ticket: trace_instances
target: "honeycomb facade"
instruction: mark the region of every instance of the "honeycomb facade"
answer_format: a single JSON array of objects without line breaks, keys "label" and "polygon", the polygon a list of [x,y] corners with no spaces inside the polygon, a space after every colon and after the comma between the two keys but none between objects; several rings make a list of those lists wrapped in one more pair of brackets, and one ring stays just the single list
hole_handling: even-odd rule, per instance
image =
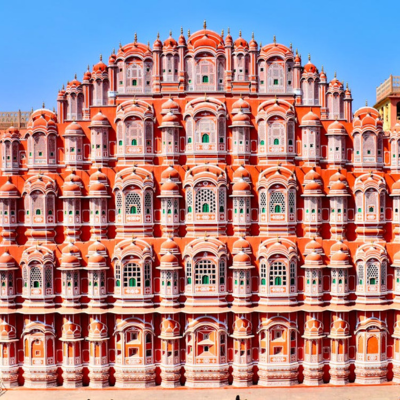
[{"label": "honeycomb facade", "polygon": [[353,113],[351,91],[335,77],[331,80],[309,60],[303,65],[299,53],[276,42],[263,46],[255,41],[218,34],[204,27],[201,31],[144,45],[135,40],[113,52],[106,64],[101,60],[78,81],[76,76],[57,94],[58,113],[45,108],[33,111],[25,129],[11,127],[1,134],[0,219],[1,232],[0,269],[0,376],[7,387],[119,387],[218,387],[230,384],[270,386],[330,384],[400,382],[400,139],[398,126],[384,133],[379,113],[368,105]]}]

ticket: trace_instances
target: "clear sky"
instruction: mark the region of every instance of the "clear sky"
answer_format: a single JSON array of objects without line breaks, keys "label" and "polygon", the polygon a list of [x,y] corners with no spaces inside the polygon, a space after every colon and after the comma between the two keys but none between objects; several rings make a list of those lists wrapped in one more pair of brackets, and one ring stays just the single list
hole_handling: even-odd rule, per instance
[{"label": "clear sky", "polygon": [[28,110],[38,108],[45,102],[47,108],[56,107],[57,92],[76,72],[80,81],[87,66],[97,62],[101,53],[107,62],[112,49],[133,41],[135,31],[140,42],[153,44],[158,31],[162,40],[167,39],[170,29],[177,40],[182,26],[186,35],[189,28],[192,33],[202,28],[203,20],[207,20],[207,27],[218,32],[229,27],[233,38],[237,39],[240,29],[245,39],[250,40],[253,31],[256,40],[264,45],[271,42],[275,34],[278,42],[288,46],[292,41],[294,49],[298,48],[304,64],[311,53],[312,61],[320,70],[322,64],[330,81],[336,70],[338,79],[349,83],[354,98],[353,111],[364,104],[367,99],[370,106],[375,104],[375,88],[391,74],[400,76],[400,0],[373,1],[345,0],[330,1],[256,0],[241,1],[201,0],[197,1],[105,0],[88,1],[66,0],[0,0],[0,111]]}]

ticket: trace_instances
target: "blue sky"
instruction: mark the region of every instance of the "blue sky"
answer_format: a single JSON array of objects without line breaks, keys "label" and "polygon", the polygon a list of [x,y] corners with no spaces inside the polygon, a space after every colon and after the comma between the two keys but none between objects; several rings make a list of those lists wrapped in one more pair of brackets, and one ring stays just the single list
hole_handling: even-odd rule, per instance
[{"label": "blue sky", "polygon": [[28,110],[41,107],[43,101],[49,109],[56,105],[57,91],[77,73],[80,80],[87,67],[96,63],[101,53],[106,61],[112,49],[132,41],[136,31],[140,42],[153,44],[158,31],[163,41],[171,29],[174,37],[178,38],[182,26],[186,35],[188,28],[193,32],[202,28],[203,20],[207,19],[207,27],[218,32],[229,27],[233,38],[237,38],[240,30],[248,41],[253,31],[257,41],[266,44],[276,35],[278,42],[298,48],[305,64],[310,53],[314,64],[319,68],[323,65],[330,80],[336,70],[338,79],[348,82],[354,98],[353,110],[364,105],[367,99],[370,105],[374,104],[376,87],[391,74],[400,75],[399,17],[400,13],[400,1],[299,1],[286,0],[264,1],[159,1],[144,1],[100,0],[92,1],[58,0],[15,1],[0,0],[1,29],[0,40],[0,111]]}]

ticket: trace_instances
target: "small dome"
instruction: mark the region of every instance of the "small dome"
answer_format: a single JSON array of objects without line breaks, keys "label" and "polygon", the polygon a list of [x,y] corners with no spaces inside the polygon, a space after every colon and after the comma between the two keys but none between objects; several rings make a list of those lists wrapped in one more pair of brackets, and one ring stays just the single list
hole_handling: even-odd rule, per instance
[{"label": "small dome", "polygon": [[17,187],[10,181],[12,180],[7,180],[0,188],[0,193],[1,195],[6,197],[13,196],[19,196]]},{"label": "small dome", "polygon": [[177,110],[179,109],[179,105],[170,97],[168,100],[161,105],[162,113],[167,113],[171,111]]},{"label": "small dome", "polygon": [[250,123],[250,119],[249,115],[245,114],[241,111],[239,111],[239,113],[233,116],[232,121],[233,121],[233,125],[239,125],[236,123],[240,123],[245,125],[249,125]]},{"label": "small dome", "polygon": [[239,167],[239,168],[234,171],[233,175],[233,179],[239,179],[243,178],[244,180],[248,180],[250,179],[250,175],[249,171],[248,171],[242,166]]},{"label": "small dome", "polygon": [[320,126],[320,120],[318,116],[311,110],[302,118],[301,125],[299,126]]},{"label": "small dome", "polygon": [[166,182],[162,184],[161,191],[179,191],[179,189],[178,185],[174,182],[170,180],[167,180]]},{"label": "small dome", "polygon": [[337,263],[347,262],[348,260],[348,255],[345,253],[341,251],[339,251],[334,254],[333,254],[331,258],[331,262],[339,262]]},{"label": "small dome", "polygon": [[242,251],[241,251],[233,257],[233,262],[236,263],[250,263],[251,261],[250,256]]},{"label": "small dome", "polygon": [[348,254],[349,254],[349,250],[348,246],[343,243],[342,241],[337,241],[339,242],[334,243],[331,247],[330,251],[331,255],[339,251],[344,252]]},{"label": "small dome", "polygon": [[316,252],[322,254],[323,252],[323,248],[321,244],[314,239],[313,239],[305,245],[305,253],[310,254],[308,253]]},{"label": "small dome", "polygon": [[240,31],[238,39],[235,40],[234,45],[235,49],[248,49],[249,46],[248,45],[247,41],[243,39]]},{"label": "small dome", "polygon": [[310,56],[308,62],[304,67],[303,71],[306,73],[318,73],[318,71],[316,67],[311,61]]},{"label": "small dome", "polygon": [[178,122],[178,117],[174,114],[170,112],[167,113],[167,114],[162,117],[162,122],[163,124],[166,123]]},{"label": "small dome", "polygon": [[168,49],[172,49],[177,47],[178,45],[177,41],[172,37],[172,32],[170,32],[170,36],[164,41],[163,46]]},{"label": "small dome", "polygon": [[322,191],[322,187],[321,186],[318,182],[314,181],[311,182],[307,184],[306,185],[304,190],[307,191],[318,191],[318,192]]},{"label": "small dome", "polygon": [[107,117],[103,114],[101,110],[95,115],[94,115],[91,121],[91,123],[89,127],[110,127],[109,121],[108,121]]},{"label": "small dome", "polygon": [[71,174],[66,177],[64,181],[65,183],[69,183],[82,184],[82,182],[81,178],[77,175],[76,175],[75,171],[72,171]]},{"label": "small dome", "polygon": [[232,113],[236,113],[240,111],[240,110],[248,112],[250,111],[250,106],[248,102],[242,99],[244,98],[241,97],[233,103],[232,108]]},{"label": "small dome", "polygon": [[251,191],[251,187],[250,187],[249,183],[246,182],[242,179],[240,180],[234,184],[232,189],[234,192],[237,191]]},{"label": "small dome", "polygon": [[305,257],[306,263],[310,261],[314,262],[319,261],[317,262],[322,261],[322,256],[319,254],[315,252],[313,252],[308,255],[307,254],[306,259]]},{"label": "small dome", "polygon": [[321,176],[316,172],[314,168],[313,168],[304,176],[304,180],[307,181],[321,181]]},{"label": "small dome", "polygon": [[105,63],[102,60],[102,56],[100,56],[100,60],[95,66],[94,64],[93,71],[95,73],[101,73],[107,71],[107,67]]},{"label": "small dome", "polygon": [[337,121],[335,121],[329,125],[328,129],[328,133],[331,132],[333,133],[338,132],[346,132],[344,125],[340,122],[336,120]]},{"label": "small dome", "polygon": [[176,256],[171,253],[167,253],[161,257],[161,263],[177,263],[178,261],[176,257]]},{"label": "small dome", "polygon": [[99,253],[98,252],[94,252],[89,258],[88,261],[88,265],[91,267],[101,267],[106,266],[106,261],[104,257]]},{"label": "small dome", "polygon": [[3,266],[14,266],[16,265],[16,261],[15,260],[8,252],[9,251],[5,251],[0,257],[0,267]]},{"label": "small dome", "polygon": [[179,254],[179,248],[172,238],[168,238],[165,242],[162,243],[160,251],[160,254],[165,254],[169,252],[170,253],[175,254]]},{"label": "small dome", "polygon": [[101,254],[105,256],[107,255],[107,251],[105,245],[100,242],[98,240],[96,241],[88,247],[88,253],[89,257],[91,254],[97,253]]},{"label": "small dome", "polygon": [[161,180],[163,181],[169,179],[173,181],[179,181],[179,175],[178,171],[171,166],[168,167],[168,168],[161,173]]}]

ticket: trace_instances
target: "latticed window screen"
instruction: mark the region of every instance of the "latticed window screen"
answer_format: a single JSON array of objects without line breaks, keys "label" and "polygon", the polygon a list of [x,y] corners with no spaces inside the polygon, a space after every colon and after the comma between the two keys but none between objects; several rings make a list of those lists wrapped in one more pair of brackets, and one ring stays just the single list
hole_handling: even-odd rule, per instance
[{"label": "latticed window screen", "polygon": [[141,121],[131,121],[126,123],[126,144],[129,145],[134,145],[142,146],[143,144],[143,125]]},{"label": "latticed window screen", "polygon": [[363,283],[364,275],[364,266],[362,264],[358,264],[358,283],[361,284]]},{"label": "latticed window screen", "polygon": [[268,91],[272,93],[284,92],[284,73],[283,66],[277,63],[274,63],[268,66]]},{"label": "latticed window screen", "polygon": [[42,287],[42,273],[40,268],[35,266],[31,268],[30,273],[30,286],[31,288],[36,287]]},{"label": "latticed window screen", "polygon": [[219,210],[220,212],[224,212],[225,210],[225,188],[220,188],[219,191]]},{"label": "latticed window screen", "polygon": [[370,157],[374,157],[375,155],[375,136],[372,132],[368,132],[363,135],[363,156]]},{"label": "latticed window screen", "polygon": [[186,121],[186,129],[187,141],[189,142],[193,141],[193,126],[191,118],[188,118]]},{"label": "latticed window screen", "polygon": [[378,196],[377,192],[371,189],[370,189],[365,193],[366,203],[366,211],[367,213],[374,212],[374,213],[378,211],[377,208],[377,196]]},{"label": "latticed window screen", "polygon": [[123,283],[124,287],[128,287],[131,286],[136,287],[140,287],[141,285],[141,270],[139,265],[135,263],[129,263],[124,267],[123,278]]},{"label": "latticed window screen", "polygon": [[218,135],[220,139],[219,138],[220,143],[224,141],[225,139],[225,122],[224,118],[219,118],[218,121]]},{"label": "latticed window screen", "polygon": [[6,274],[5,272],[1,272],[0,277],[1,284],[2,286],[5,285],[6,278]]},{"label": "latticed window screen", "polygon": [[195,281],[197,285],[203,284],[215,284],[216,282],[216,267],[214,263],[210,260],[201,260],[195,264]]},{"label": "latticed window screen", "polygon": [[192,207],[193,203],[193,194],[191,189],[189,189],[191,188],[187,189],[186,193],[186,197],[187,207]]},{"label": "latticed window screen", "polygon": [[216,203],[215,194],[213,190],[205,188],[201,188],[203,189],[199,189],[196,193],[195,200],[195,209],[196,213],[202,213],[204,208],[203,207],[204,205],[208,205],[209,212],[211,213],[215,213],[216,207]]},{"label": "latticed window screen", "polygon": [[362,213],[363,211],[363,195],[361,191],[357,191],[355,195],[356,211],[358,213]]},{"label": "latticed window screen", "polygon": [[144,275],[146,286],[150,286],[151,278],[151,264],[148,262],[146,262],[144,269]]},{"label": "latticed window screen", "polygon": [[259,144],[261,145],[265,145],[266,141],[266,125],[265,121],[261,121],[259,124],[258,132],[259,140]]},{"label": "latticed window screen", "polygon": [[153,126],[152,122],[148,121],[146,121],[145,124],[145,131],[146,145],[150,145],[152,144],[153,134]]},{"label": "latticed window screen", "polygon": [[145,202],[146,214],[150,214],[151,213],[152,205],[152,197],[150,192],[148,190],[145,195]]},{"label": "latticed window screen", "polygon": [[45,281],[47,289],[52,287],[52,269],[51,267],[47,267],[45,270]]},{"label": "latticed window screen", "polygon": [[270,200],[269,209],[270,213],[285,213],[286,209],[285,208],[285,197],[283,193],[281,192],[271,192],[270,195]]},{"label": "latticed window screen", "polygon": [[290,265],[290,282],[291,280],[290,284],[292,285],[295,284],[296,274],[296,264],[292,262]]},{"label": "latticed window screen", "polygon": [[286,285],[286,266],[281,262],[275,262],[270,266],[269,281],[270,285]]},{"label": "latticed window screen", "polygon": [[202,143],[202,138],[204,134],[208,134],[209,136],[209,142],[211,143],[215,143],[215,125],[214,121],[208,118],[202,118],[196,122],[196,139],[197,143]]},{"label": "latticed window screen", "polygon": [[190,261],[189,260],[186,264],[186,269],[187,283],[191,283],[192,279],[192,265]]},{"label": "latticed window screen", "polygon": [[[141,214],[141,206],[140,195],[137,193],[132,192],[128,192],[126,195],[125,200],[125,210],[126,214],[131,214],[131,211],[132,207],[136,207],[136,214]],[[122,199],[121,201],[121,208],[122,206]],[[118,209],[118,205],[117,203],[117,207]]]},{"label": "latticed window screen", "polygon": [[266,203],[267,205],[266,196],[266,192],[264,191],[263,190],[260,194],[260,208],[262,213],[266,212]]},{"label": "latticed window screen", "polygon": [[264,285],[266,284],[267,272],[266,264],[264,260],[261,262],[260,269],[261,284]]},{"label": "latticed window screen", "polygon": [[121,279],[121,267],[119,263],[116,263],[115,268],[115,279],[120,281]]},{"label": "latticed window screen", "polygon": [[386,285],[386,271],[387,273],[386,266],[386,262],[383,262],[381,268],[381,283],[382,285]]},{"label": "latticed window screen", "polygon": [[379,271],[378,266],[377,264],[368,264],[367,267],[367,280],[369,284],[373,284],[377,283]]},{"label": "latticed window screen", "polygon": [[79,286],[79,272],[75,271],[74,274],[74,286],[77,287]]},{"label": "latticed window screen", "polygon": [[268,140],[269,146],[277,145],[281,146],[284,145],[284,133],[285,135],[284,129],[285,131],[283,124],[282,124],[278,122],[274,122],[268,126]]},{"label": "latticed window screen", "polygon": [[225,261],[223,260],[222,259],[219,263],[219,270],[220,284],[225,283]]},{"label": "latticed window screen", "polygon": [[294,213],[295,211],[296,199],[296,195],[295,191],[291,190],[289,192],[288,202],[289,204],[289,211],[290,213]]},{"label": "latticed window screen", "polygon": [[120,213],[122,209],[122,196],[121,192],[117,192],[116,197],[116,203],[117,213]]}]

